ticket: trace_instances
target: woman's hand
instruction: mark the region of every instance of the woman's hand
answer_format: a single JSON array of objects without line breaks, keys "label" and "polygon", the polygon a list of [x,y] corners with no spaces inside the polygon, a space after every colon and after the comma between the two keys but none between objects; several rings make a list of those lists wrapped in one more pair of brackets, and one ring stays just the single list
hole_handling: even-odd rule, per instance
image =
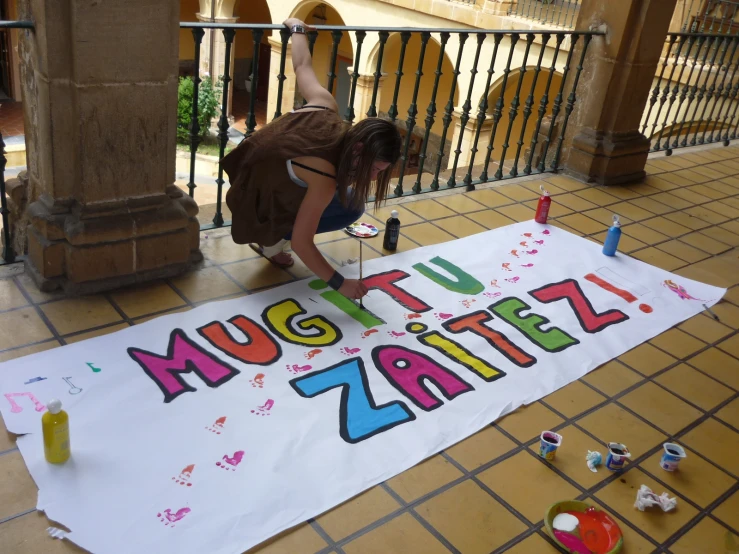
[{"label": "woman's hand", "polygon": [[361,280],[353,279],[345,279],[342,285],[339,289],[339,292],[347,298],[357,300],[367,295],[368,289]]},{"label": "woman's hand", "polygon": [[283,22],[283,26],[284,24],[288,29],[292,29],[293,25],[301,25],[307,29],[305,30],[313,30],[301,20],[297,18],[289,18]]}]

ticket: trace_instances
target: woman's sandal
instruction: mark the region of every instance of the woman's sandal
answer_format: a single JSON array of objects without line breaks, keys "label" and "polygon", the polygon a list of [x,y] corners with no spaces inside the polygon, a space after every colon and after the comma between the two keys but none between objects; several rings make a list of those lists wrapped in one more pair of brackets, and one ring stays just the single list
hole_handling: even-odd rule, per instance
[{"label": "woman's sandal", "polygon": [[282,269],[286,269],[292,267],[294,264],[294,259],[290,259],[290,263],[286,264],[280,263],[272,258],[267,257],[264,253],[263,247],[256,244],[250,243],[249,246],[255,252],[269,261],[274,265]]}]

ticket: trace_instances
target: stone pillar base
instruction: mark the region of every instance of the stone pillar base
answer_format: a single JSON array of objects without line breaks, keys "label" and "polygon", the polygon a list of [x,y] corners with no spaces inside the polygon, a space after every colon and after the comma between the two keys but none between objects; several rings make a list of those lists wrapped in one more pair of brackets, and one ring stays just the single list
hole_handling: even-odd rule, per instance
[{"label": "stone pillar base", "polygon": [[650,140],[636,130],[624,133],[613,133],[584,128],[574,137],[565,172],[582,181],[602,185],[617,185],[641,181],[645,176],[644,170],[650,147]]},{"label": "stone pillar base", "polygon": [[202,259],[199,249],[199,223],[196,217],[198,208],[194,201],[172,184],[165,194],[138,200],[131,198],[95,211],[88,209],[84,211],[76,204],[66,206],[43,197],[29,205],[27,231],[28,255],[25,268],[42,291],[61,289],[68,294],[90,294],[156,279],[174,276],[183,272]]}]

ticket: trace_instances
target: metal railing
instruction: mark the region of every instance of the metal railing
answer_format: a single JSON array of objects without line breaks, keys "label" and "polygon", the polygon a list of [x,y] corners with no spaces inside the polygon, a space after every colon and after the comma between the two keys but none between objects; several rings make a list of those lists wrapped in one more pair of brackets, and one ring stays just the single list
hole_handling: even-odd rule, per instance
[{"label": "metal railing", "polygon": [[684,17],[682,28],[683,32],[715,34],[736,34],[739,30],[739,23],[735,21],[739,15],[739,0],[690,0]]},{"label": "metal railing", "polygon": [[[597,32],[543,31],[496,31],[447,29],[382,28],[322,26],[308,34],[311,54],[320,33],[330,34],[331,41],[328,89],[332,91],[337,75],[336,62],[339,45],[345,33],[353,33],[356,40],[348,106],[344,114],[345,121],[352,123],[358,119],[355,107],[361,51],[367,37],[374,34],[377,39],[371,99],[366,117],[378,116],[378,92],[383,71],[383,61],[389,37],[399,34],[400,43],[394,89],[382,92],[393,94],[389,109],[381,116],[402,126],[398,116],[406,108],[405,135],[399,164],[400,168],[391,198],[439,190],[444,180],[447,189],[462,185],[472,191],[477,184],[531,174],[556,171],[569,117],[576,101],[576,90],[588,45]],[[217,29],[223,33],[225,45],[223,97],[218,132],[221,159],[228,142],[229,123],[226,116],[231,52],[236,31],[250,33],[256,54],[265,30],[278,31],[282,47],[275,87],[276,103],[275,118],[282,114],[289,33],[278,25],[197,23],[181,23],[181,28],[191,29],[195,45],[195,79],[199,83],[199,53],[205,29]],[[408,105],[399,105],[399,92],[404,84],[406,93],[411,89],[404,65],[408,45],[414,36],[420,39],[420,53],[412,83],[412,95]],[[201,133],[197,121],[198,97],[196,92],[190,129],[190,171],[188,189],[195,198],[195,159]],[[259,78],[258,61],[252,62],[249,114],[246,119],[246,138],[256,131],[256,94]],[[219,163],[215,214],[211,224],[201,222],[202,230],[228,225],[223,216],[222,200],[224,183],[223,170]],[[456,106],[459,128],[464,130],[472,118],[475,130],[464,160],[460,160],[466,132],[459,132],[455,145],[449,137]],[[440,85],[446,53],[450,40],[456,41],[456,61],[451,72],[451,85],[443,91]],[[423,66],[432,36],[437,37],[438,55],[435,72],[424,76]],[[463,57],[468,53],[474,57],[466,91],[459,84]],[[516,45],[523,46],[523,59],[518,67],[511,66]],[[489,59],[481,60],[482,45],[491,38],[493,51]],[[487,71],[484,89],[474,89],[477,73]],[[429,105],[419,106],[419,90],[431,91]],[[410,146],[414,135],[421,141],[411,165]],[[543,121],[549,113],[552,121],[545,136],[539,137]],[[476,107],[476,115],[473,107],[473,89],[485,91]],[[499,94],[488,99],[494,77],[498,77]],[[551,54],[551,66],[541,67],[546,50]],[[440,133],[431,141],[432,128],[441,121]],[[418,121],[419,109],[426,107],[426,116],[422,123]],[[524,89],[525,74],[530,71],[533,77]],[[576,46],[581,40],[584,45],[573,60]],[[442,116],[436,102],[446,102]],[[539,116],[530,125],[537,104]],[[489,128],[482,137],[482,129],[486,121]],[[537,94],[537,83],[544,85]],[[446,158],[447,169],[441,169]],[[436,161],[427,165],[429,157]]]},{"label": "metal railing", "polygon": [[739,83],[739,36],[718,34],[669,33],[666,40],[665,55],[658,67],[654,86],[643,117],[641,132],[652,140],[652,151],[664,151],[670,156],[673,149],[720,142],[727,146],[730,140],[736,139],[739,122],[737,118]]},{"label": "metal railing", "polygon": [[509,15],[535,21],[544,26],[551,26],[565,28],[574,28],[577,15],[579,11],[582,0],[519,0],[509,9]]}]

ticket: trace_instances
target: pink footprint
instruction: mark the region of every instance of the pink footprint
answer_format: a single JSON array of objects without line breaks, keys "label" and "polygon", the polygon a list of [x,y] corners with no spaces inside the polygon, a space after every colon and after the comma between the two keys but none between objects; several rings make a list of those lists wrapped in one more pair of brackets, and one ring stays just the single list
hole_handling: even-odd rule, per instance
[{"label": "pink footprint", "polygon": [[394,338],[399,338],[406,335],[406,333],[404,332],[389,331],[388,334],[389,335]]},{"label": "pink footprint", "polygon": [[195,466],[194,464],[190,464],[182,470],[177,478],[172,477],[176,484],[185,485],[189,487],[193,485],[190,481],[192,472]]},{"label": "pink footprint", "polygon": [[510,263],[503,263],[502,266],[503,269],[507,271],[513,271],[510,268]]},{"label": "pink footprint", "polygon": [[435,313],[434,316],[439,320],[445,320],[449,319],[453,317],[453,314],[445,313]]},{"label": "pink footprint", "polygon": [[217,419],[212,426],[205,427],[206,429],[217,434],[220,434],[224,427],[226,420],[226,416],[222,416]]},{"label": "pink footprint", "polygon": [[498,281],[497,279],[491,281],[491,286],[496,288],[500,288],[498,284],[497,285]]},{"label": "pink footprint", "polygon": [[502,295],[502,293],[500,292],[490,293],[492,292],[485,292],[484,295],[485,296],[489,298],[496,298]]},{"label": "pink footprint", "polygon": [[513,250],[509,253],[517,258],[519,257],[518,255],[518,251],[515,249]]},{"label": "pink footprint", "polygon": [[418,319],[422,317],[422,315],[417,313],[413,313],[409,314],[404,314],[404,319],[409,320]]},{"label": "pink footprint", "polygon": [[546,235],[550,235],[550,231],[549,230],[545,230],[541,232],[543,233],[542,234]]},{"label": "pink footprint", "polygon": [[304,354],[305,358],[309,360],[321,353],[322,353],[322,349],[314,349]]},{"label": "pink footprint", "polygon": [[252,387],[259,388],[263,388],[264,384],[263,379],[264,381],[265,375],[262,373],[258,373],[253,379],[249,381],[251,383]]},{"label": "pink footprint", "polygon": [[519,281],[519,276],[518,278],[517,276],[510,279],[506,279],[507,282],[511,283],[515,283]]},{"label": "pink footprint", "polygon": [[465,300],[461,301],[464,307],[469,308],[470,308],[471,304],[477,301],[474,299],[467,299],[469,300]]},{"label": "pink footprint", "polygon": [[538,254],[538,250],[534,249],[535,250],[527,251],[526,250],[526,254],[533,255]]},{"label": "pink footprint", "polygon": [[289,364],[285,366],[291,373],[295,374],[309,371],[313,368],[312,367],[311,365],[300,366],[296,364],[289,365]]},{"label": "pink footprint", "polygon": [[544,245],[544,240],[535,240],[534,242],[539,245]]},{"label": "pink footprint", "polygon": [[534,264],[528,263],[530,264],[521,264],[521,267],[529,268],[534,267]]},{"label": "pink footprint", "polygon": [[526,242],[527,241],[522,241],[524,242],[520,242],[520,245],[526,248],[528,248],[528,246]]},{"label": "pink footprint", "polygon": [[215,464],[222,469],[228,470],[235,471],[237,466],[241,463],[244,455],[244,451],[238,451],[234,453],[233,457],[229,457],[225,454],[222,459],[223,463],[220,461]]},{"label": "pink footprint", "polygon": [[532,233],[525,233],[521,236],[524,236],[528,238],[531,238],[533,236]]},{"label": "pink footprint", "polygon": [[185,507],[178,510],[173,514],[171,513],[171,509],[167,509],[157,514],[161,521],[167,526],[174,527],[174,524],[184,518],[187,514],[191,512],[190,508]]},{"label": "pink footprint", "polygon": [[351,348],[345,347],[340,350],[340,352],[348,356],[351,356],[360,352],[362,350],[359,348]]},{"label": "pink footprint", "polygon": [[379,333],[377,329],[370,329],[370,330],[363,332],[361,336],[363,340],[364,339],[367,338],[371,335],[375,333]]},{"label": "pink footprint", "polygon": [[264,405],[259,407],[255,410],[251,410],[251,413],[261,416],[267,416],[272,415],[268,412],[273,408],[274,402],[272,399],[268,399]]}]

